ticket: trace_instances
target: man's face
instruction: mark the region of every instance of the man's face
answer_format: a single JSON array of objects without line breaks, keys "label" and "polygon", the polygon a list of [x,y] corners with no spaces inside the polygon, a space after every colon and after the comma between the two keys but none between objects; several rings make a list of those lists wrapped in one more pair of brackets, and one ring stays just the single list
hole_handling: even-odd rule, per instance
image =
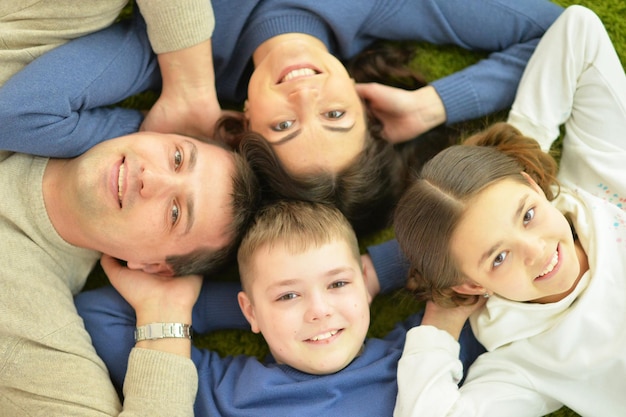
[{"label": "man's face", "polygon": [[317,248],[313,247],[295,255],[282,244],[269,245],[258,249],[251,260],[249,293],[239,293],[240,305],[254,332],[261,332],[270,348],[272,354],[277,362],[287,364],[301,371],[313,374],[327,374],[336,372],[346,367],[360,353],[369,325],[369,297],[361,267],[347,243],[340,241],[334,241]]},{"label": "man's face", "polygon": [[143,132],[103,142],[79,157],[68,161],[67,187],[63,185],[72,204],[72,215],[77,216],[86,239],[85,246],[127,261],[130,268],[140,268],[144,265],[164,262],[167,256],[185,254],[202,247],[219,249],[229,242],[228,226],[232,219],[231,198],[234,164],[232,154],[223,148],[178,135]]}]

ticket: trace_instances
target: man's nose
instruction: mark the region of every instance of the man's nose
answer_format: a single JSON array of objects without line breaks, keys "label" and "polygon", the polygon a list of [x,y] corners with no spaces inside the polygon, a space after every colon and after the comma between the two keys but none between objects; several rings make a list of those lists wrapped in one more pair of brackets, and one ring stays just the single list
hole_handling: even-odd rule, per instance
[{"label": "man's nose", "polygon": [[140,193],[142,197],[147,198],[156,197],[165,194],[171,194],[173,190],[180,186],[180,182],[174,173],[150,169],[144,169],[141,174],[140,179]]}]

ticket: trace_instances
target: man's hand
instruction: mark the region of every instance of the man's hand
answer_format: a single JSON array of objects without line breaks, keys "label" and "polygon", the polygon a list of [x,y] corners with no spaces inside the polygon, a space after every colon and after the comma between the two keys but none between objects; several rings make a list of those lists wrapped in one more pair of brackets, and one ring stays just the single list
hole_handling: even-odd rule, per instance
[{"label": "man's hand", "polygon": [[384,124],[383,135],[388,142],[399,143],[412,139],[425,132],[445,122],[446,120],[445,108],[437,92],[431,85],[415,90],[406,90],[375,83],[356,84],[356,90],[360,97],[366,100],[369,111]]},{"label": "man's hand", "polygon": [[101,259],[101,264],[111,283],[126,300],[136,311],[138,325],[154,322],[177,322],[190,323],[192,309],[199,295],[202,284],[202,277],[194,275],[182,277],[167,277],[145,273],[140,270],[131,270],[122,265],[115,259],[104,254]]}]

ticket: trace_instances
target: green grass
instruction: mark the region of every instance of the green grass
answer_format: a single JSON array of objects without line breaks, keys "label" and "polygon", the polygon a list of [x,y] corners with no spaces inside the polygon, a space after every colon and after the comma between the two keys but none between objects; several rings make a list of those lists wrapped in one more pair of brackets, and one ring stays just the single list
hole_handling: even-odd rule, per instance
[{"label": "green grass", "polygon": [[[419,43],[415,43],[420,52],[412,64],[431,80],[438,78],[463,68],[482,58],[483,54],[473,53],[454,47],[442,47]],[[373,337],[383,336],[399,321],[423,307],[404,292],[399,291],[393,294],[377,297],[372,304],[372,320],[369,335]],[[261,358],[269,353],[262,337],[245,331],[227,330],[196,337],[195,342],[197,346],[214,350],[223,355],[234,354],[242,354],[253,355]],[[557,4],[564,6],[579,4],[594,10],[603,21],[620,57],[622,65],[626,65],[626,3],[622,0],[592,0],[578,1],[554,0]],[[144,109],[149,107],[156,97],[153,93],[149,93],[130,98],[123,103],[125,106]],[[373,243],[383,242],[394,236],[392,230],[384,230],[361,241],[362,249]],[[86,288],[91,288],[103,285],[107,280],[98,266],[90,276]],[[475,121],[477,127],[481,127],[502,118],[504,112]],[[574,417],[579,415],[564,407],[548,416],[552,417]],[[219,278],[237,280],[236,274],[233,269]]]}]

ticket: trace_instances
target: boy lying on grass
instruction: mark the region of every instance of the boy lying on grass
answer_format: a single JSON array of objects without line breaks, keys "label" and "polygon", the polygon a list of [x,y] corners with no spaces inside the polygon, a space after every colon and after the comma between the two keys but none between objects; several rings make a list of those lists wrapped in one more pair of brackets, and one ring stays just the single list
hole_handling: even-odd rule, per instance
[{"label": "boy lying on grass", "polygon": [[[192,350],[192,358],[198,369],[199,381],[195,409],[195,416],[264,416],[291,415],[392,416],[397,392],[396,373],[407,330],[421,322],[421,314],[412,316],[382,339],[366,339],[370,318],[369,304],[371,300],[354,231],[340,212],[327,206],[301,202],[280,202],[262,209],[239,248],[238,259],[242,289],[237,295],[240,308],[254,332],[261,332],[268,344],[271,355],[264,362],[249,356],[221,357],[215,352],[197,349],[183,331],[178,334],[181,347]],[[160,309],[164,322],[170,322],[172,317],[186,320],[165,327],[186,330],[191,323],[193,307],[199,297],[212,297],[213,304],[200,299],[198,305],[208,306],[203,311],[193,310],[193,325],[202,329],[222,327],[226,324],[224,313],[215,305],[228,303],[228,283],[206,282],[201,294],[202,278],[196,276],[174,279],[165,279],[122,268],[113,259],[103,258],[103,266],[117,292],[109,286],[77,296],[76,303],[98,352],[103,358],[118,389],[122,386],[128,354],[133,347],[140,348],[146,343],[160,343],[173,337],[134,341],[133,334],[136,327],[155,326],[140,320],[146,310]],[[461,356],[465,370],[483,350],[467,327],[460,336]]]}]

